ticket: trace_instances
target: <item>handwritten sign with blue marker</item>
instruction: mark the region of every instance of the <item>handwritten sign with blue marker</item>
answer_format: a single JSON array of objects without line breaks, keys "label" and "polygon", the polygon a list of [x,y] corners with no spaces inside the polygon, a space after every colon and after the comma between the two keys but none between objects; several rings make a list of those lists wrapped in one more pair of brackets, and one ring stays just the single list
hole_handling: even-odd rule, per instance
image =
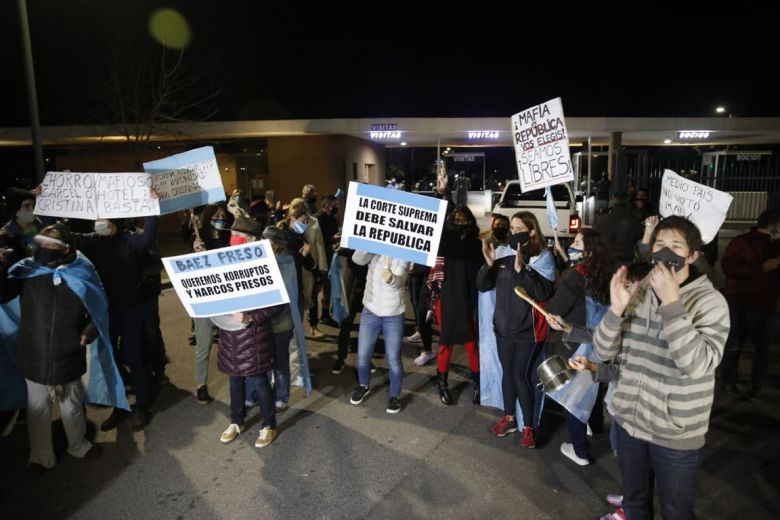
[{"label": "handwritten sign with blue marker", "polygon": [[151,162],[144,163],[144,170],[152,175],[152,186],[159,196],[159,214],[163,215],[190,208],[225,200],[225,194],[213,148],[209,146],[196,149]]},{"label": "handwritten sign with blue marker", "polygon": [[269,241],[264,240],[241,245],[179,256],[163,258],[163,263],[175,290],[188,313],[192,317],[208,317],[244,311],[289,303],[289,298]]},{"label": "handwritten sign with blue marker", "polygon": [[409,261],[422,265],[434,266],[446,213],[447,201],[397,190],[378,187],[373,185],[351,182],[349,186],[342,231],[341,246],[346,248],[365,251]]}]

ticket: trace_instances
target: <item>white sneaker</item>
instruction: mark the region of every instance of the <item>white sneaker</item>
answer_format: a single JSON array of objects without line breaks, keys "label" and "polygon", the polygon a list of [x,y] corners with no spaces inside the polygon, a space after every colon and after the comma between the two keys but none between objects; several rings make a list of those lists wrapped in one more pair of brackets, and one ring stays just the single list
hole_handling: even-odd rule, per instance
[{"label": "white sneaker", "polygon": [[232,441],[237,437],[245,430],[245,425],[230,424],[226,430],[221,434],[220,441],[221,443],[226,444]]},{"label": "white sneaker", "polygon": [[325,334],[320,331],[315,327],[311,327],[310,337],[314,339],[319,339],[325,337]]},{"label": "white sneaker", "polygon": [[415,357],[414,363],[418,366],[423,366],[433,360],[437,358],[437,354],[433,352],[422,352],[416,359]]},{"label": "white sneaker", "polygon": [[560,450],[562,454],[577,464],[581,466],[586,466],[590,464],[589,460],[581,458],[577,456],[571,443],[561,443]]},{"label": "white sneaker", "polygon": [[422,338],[419,330],[412,335],[408,337],[405,338],[405,341],[412,343],[422,343]]},{"label": "white sneaker", "polygon": [[267,427],[260,430],[259,435],[255,443],[255,448],[263,448],[267,446],[272,443],[275,439],[277,435],[276,429]]}]

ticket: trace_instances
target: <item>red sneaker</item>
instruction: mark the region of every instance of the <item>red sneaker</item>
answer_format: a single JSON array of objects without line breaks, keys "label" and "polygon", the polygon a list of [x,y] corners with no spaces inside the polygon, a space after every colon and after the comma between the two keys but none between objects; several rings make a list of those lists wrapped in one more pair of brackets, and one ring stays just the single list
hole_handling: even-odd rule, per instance
[{"label": "red sneaker", "polygon": [[527,448],[535,448],[535,443],[533,431],[532,427],[524,427],[523,432],[523,436],[521,442],[521,446]]},{"label": "red sneaker", "polygon": [[516,432],[518,430],[518,426],[516,420],[511,418],[508,415],[504,415],[500,420],[491,427],[490,431],[499,437],[503,437],[510,433]]}]

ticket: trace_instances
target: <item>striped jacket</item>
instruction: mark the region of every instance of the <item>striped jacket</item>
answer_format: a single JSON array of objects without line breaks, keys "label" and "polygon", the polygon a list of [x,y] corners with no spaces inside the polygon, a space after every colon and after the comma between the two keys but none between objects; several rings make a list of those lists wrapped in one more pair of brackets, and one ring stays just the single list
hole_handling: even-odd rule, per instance
[{"label": "striped jacket", "polygon": [[622,318],[609,311],[594,332],[594,345],[597,355],[606,362],[621,356],[620,373],[613,396],[613,410],[616,420],[632,437],[672,449],[688,450],[702,448],[708,427],[714,392],[715,370],[721,360],[730,325],[728,308],[725,299],[712,285],[706,276],[699,276],[681,286],[679,301],[663,306],[645,281]]}]

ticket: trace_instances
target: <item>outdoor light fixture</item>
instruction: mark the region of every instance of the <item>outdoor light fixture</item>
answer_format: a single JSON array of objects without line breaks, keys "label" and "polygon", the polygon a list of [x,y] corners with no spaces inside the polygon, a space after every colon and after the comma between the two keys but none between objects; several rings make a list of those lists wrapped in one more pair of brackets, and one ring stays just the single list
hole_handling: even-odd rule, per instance
[{"label": "outdoor light fixture", "polygon": [[721,114],[726,112],[726,108],[722,106],[718,106],[716,109],[716,113],[717,113]]},{"label": "outdoor light fixture", "polygon": [[401,146],[405,146],[408,144],[405,142],[406,141],[400,143]]},{"label": "outdoor light fixture", "polygon": [[668,138],[667,137],[664,141],[664,144],[671,144],[672,140]]},{"label": "outdoor light fixture", "polygon": [[691,130],[687,131],[680,131],[678,134],[679,139],[705,139],[709,137],[711,131],[697,130]]}]

